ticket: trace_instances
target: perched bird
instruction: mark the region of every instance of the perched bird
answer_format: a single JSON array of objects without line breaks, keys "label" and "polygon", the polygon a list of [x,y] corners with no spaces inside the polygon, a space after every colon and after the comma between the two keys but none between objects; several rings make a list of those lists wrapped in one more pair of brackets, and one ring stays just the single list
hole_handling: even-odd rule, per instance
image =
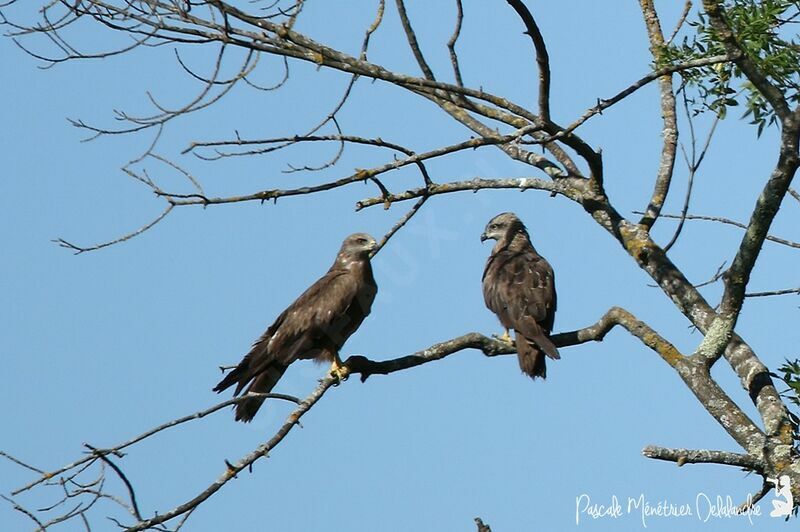
[{"label": "perched bird", "polygon": [[[330,269],[291,304],[253,345],[240,363],[213,388],[218,394],[236,383],[234,395],[244,392],[267,393],[271,391],[291,363],[299,359],[314,359],[319,362],[332,360],[331,373],[341,377],[342,362],[338,353],[345,342],[357,329],[370,312],[377,290],[370,263],[370,253],[378,247],[375,239],[368,234],[356,233],[345,239]],[[237,404],[235,416],[237,421],[250,422],[264,401],[264,398],[249,398]]]},{"label": "perched bird", "polygon": [[545,259],[539,255],[531,243],[529,235],[522,221],[514,213],[502,213],[490,220],[481,236],[481,240],[494,239],[496,243],[486,263],[482,280],[485,305],[496,314],[505,330],[502,340],[510,342],[509,329],[514,329],[516,347],[521,370],[533,378],[546,378],[545,354],[554,359],[560,359],[559,353],[549,336],[553,326],[556,307],[556,295],[553,269]]}]

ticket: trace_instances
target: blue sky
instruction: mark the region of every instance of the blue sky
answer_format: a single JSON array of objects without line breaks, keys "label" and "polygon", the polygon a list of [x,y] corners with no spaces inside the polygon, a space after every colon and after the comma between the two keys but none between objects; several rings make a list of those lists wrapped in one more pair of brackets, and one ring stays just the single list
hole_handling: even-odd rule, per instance
[{"label": "blue sky", "polygon": [[[78,257],[50,242],[59,237],[85,245],[115,238],[149,221],[164,205],[118,169],[152,142],[153,132],[81,142],[86,135],[67,124],[67,117],[110,127],[114,108],[141,113],[152,111],[144,91],[176,107],[202,88],[179,69],[169,46],[100,61],[67,63],[42,71],[8,39],[1,39],[0,59],[8,78],[0,87],[4,179],[0,180],[0,286],[5,304],[0,306],[4,385],[0,390],[2,449],[47,470],[79,457],[82,443],[111,446],[160,423],[210,406],[223,398],[211,392],[221,365],[235,363],[280,311],[328,268],[343,237],[358,230],[382,236],[411,204],[353,212],[355,201],[375,195],[374,186],[358,184],[317,196],[226,206],[179,208],[156,228],[128,242]],[[412,370],[359,383],[355,378],[330,391],[278,449],[195,511],[186,530],[469,530],[478,515],[496,530],[637,530],[644,527],[637,515],[575,522],[576,498],[585,493],[597,504],[630,497],[693,505],[698,494],[730,496],[737,505],[761,480],[723,466],[677,466],[641,457],[644,445],[739,450],[664,362],[625,333],[615,329],[604,342],[562,349],[562,360],[550,364],[546,383],[522,377],[514,357],[486,358],[471,350]],[[559,300],[556,332],[593,324],[611,305],[626,307],[688,353],[701,341],[667,299],[579,206],[545,193],[490,191],[435,197],[373,261],[380,292],[371,315],[342,351],[378,359],[398,357],[470,331],[497,333],[501,327],[483,304],[479,280],[489,248],[478,241],[487,220],[501,211],[515,211],[528,224],[535,245],[556,269]],[[301,64],[281,91],[262,93],[239,87],[212,108],[169,124],[158,150],[195,172],[211,196],[314,183],[391,160],[391,153],[349,148],[339,165],[321,174],[281,173],[290,165],[322,163],[335,147],[303,147],[265,157],[210,163],[179,153],[190,141],[291,135],[309,129],[334,106],[348,80]],[[643,21],[634,3],[529,2],[549,46],[553,73],[552,110],[555,120],[568,124],[601,98],[610,96],[648,72],[650,61]],[[167,510],[198,493],[236,459],[270,437],[291,409],[277,402],[264,408],[251,425],[235,423],[227,410],[138,444],[120,463],[135,485],[144,514]],[[660,151],[660,119],[656,89],[650,86],[579,129],[585,139],[603,150],[609,195],[625,216],[646,206]],[[532,52],[519,22],[504,3],[465,2],[466,17],[459,47],[465,81],[535,108],[536,77]],[[692,212],[746,220],[776,154],[774,129],[761,137],[735,115],[722,123],[696,184]],[[339,119],[345,132],[399,142],[419,151],[469,138],[469,133],[432,105],[382,83],[360,80]],[[797,355],[796,298],[747,300],[738,329],[771,368]],[[734,228],[694,221],[670,254],[693,282],[704,282],[733,257],[740,235]],[[363,31],[373,17],[373,2],[309,3],[297,29],[357,55]],[[433,69],[450,76],[446,46],[455,13],[450,2],[408,2],[411,16]],[[530,170],[487,148],[429,164],[434,181],[534,175]],[[387,6],[387,21],[374,36],[370,60],[403,72],[418,73],[393,10]],[[797,285],[791,250],[767,243],[750,285],[756,291]],[[748,530],[746,519],[693,519],[650,518],[647,530]],[[305,397],[325,370],[307,361],[293,365],[275,390]],[[729,367],[720,362],[714,374],[751,416],[758,417]],[[31,479],[25,471],[0,461],[0,492],[5,493]],[[208,73],[218,48],[180,50],[193,67]],[[30,523],[7,505],[0,505],[0,530],[26,530]],[[775,233],[789,237],[797,224],[797,205],[787,205],[776,220]],[[254,79],[268,85],[281,77],[280,61],[264,57]],[[679,164],[667,211],[677,212],[685,191],[686,166]],[[419,177],[409,168],[384,180],[394,192],[417,186]],[[187,186],[164,167],[148,163],[148,170],[176,190]],[[666,32],[673,27],[679,2],[658,2]],[[19,499],[32,507],[48,506],[59,496],[54,490]],[[99,48],[105,35],[82,27],[81,44]],[[661,219],[653,232],[658,242],[667,242],[675,223]],[[754,517],[758,529],[784,529],[782,520]],[[111,529],[99,510],[95,526]],[[703,133],[711,124],[705,117],[695,124]],[[32,6],[16,6],[11,12],[24,15]],[[704,291],[715,302],[719,285]],[[47,51],[45,41],[29,41]]]}]

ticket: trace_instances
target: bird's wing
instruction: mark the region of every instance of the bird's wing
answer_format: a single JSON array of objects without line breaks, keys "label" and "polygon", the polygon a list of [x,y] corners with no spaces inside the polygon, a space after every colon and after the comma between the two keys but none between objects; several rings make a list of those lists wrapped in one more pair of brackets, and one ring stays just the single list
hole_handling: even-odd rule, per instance
[{"label": "bird's wing", "polygon": [[547,336],[552,329],[556,305],[553,270],[546,261],[532,250],[512,251],[504,250],[491,257],[487,265],[483,280],[484,296],[487,307],[497,314],[501,322],[505,327],[513,329],[545,350],[550,357],[558,358],[557,350]]},{"label": "bird's wing", "polygon": [[331,269],[304,292],[276,318],[275,322],[255,341],[249,351],[235,369],[228,373],[225,378],[213,389],[219,392],[236,383],[236,394],[240,393],[249,381],[268,370],[273,364],[285,368],[295,360],[305,351],[313,348],[316,339],[321,336],[319,330],[343,312],[352,298],[351,292],[356,288],[355,283],[348,280],[345,271]]},{"label": "bird's wing", "polygon": [[278,317],[276,321],[259,341],[270,343],[268,351],[280,362],[288,365],[308,351],[316,349],[331,349],[338,350],[347,338],[358,326],[369,311],[371,300],[365,302],[358,300],[364,285],[359,277],[346,269],[332,269],[310,287]]},{"label": "bird's wing", "polygon": [[508,297],[505,276],[503,273],[505,263],[508,259],[508,255],[505,251],[499,253],[490,255],[484,270],[482,281],[484,300],[487,308],[496,314],[505,327],[510,328],[509,317],[507,311]]},{"label": "bird's wing", "polygon": [[502,268],[498,268],[496,278],[497,289],[505,303],[512,318],[516,322],[528,317],[532,318],[548,332],[551,330],[556,306],[554,283],[554,272],[546,260],[534,253],[528,252],[518,252],[509,255],[505,260]]}]

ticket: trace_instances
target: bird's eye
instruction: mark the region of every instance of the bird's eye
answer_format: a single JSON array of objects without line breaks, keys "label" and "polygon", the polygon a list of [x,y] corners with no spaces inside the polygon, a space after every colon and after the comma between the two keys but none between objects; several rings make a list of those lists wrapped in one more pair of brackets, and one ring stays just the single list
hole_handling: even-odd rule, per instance
[{"label": "bird's eye", "polygon": [[367,243],[367,239],[365,238],[358,238],[357,241],[360,244],[365,244]]}]

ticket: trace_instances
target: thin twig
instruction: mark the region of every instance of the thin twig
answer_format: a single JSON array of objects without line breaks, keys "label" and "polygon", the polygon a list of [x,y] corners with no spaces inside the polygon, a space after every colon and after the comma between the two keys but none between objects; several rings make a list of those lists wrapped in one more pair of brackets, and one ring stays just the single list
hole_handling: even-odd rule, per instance
[{"label": "thin twig", "polygon": [[686,156],[685,150],[683,150],[684,157],[689,172],[687,188],[681,213],[681,217],[677,227],[671,239],[664,247],[664,252],[668,252],[677,241],[682,231],[688,212],[693,189],[694,179],[698,170],[704,159],[720,119],[719,115],[715,115],[713,122],[699,156],[696,153],[696,143],[695,134],[692,117],[688,107],[688,100],[685,90],[682,93],[682,97],[684,108],[689,125],[691,140],[691,162]]},{"label": "thin twig", "polygon": [[783,295],[795,294],[800,295],[800,287],[796,288],[775,290],[773,291],[751,292],[747,293],[746,292],[745,297],[765,297]]},{"label": "thin twig", "polygon": [[425,59],[407,14],[404,0],[396,0],[396,4],[401,23],[407,38],[408,43],[416,60],[426,79],[431,80],[435,80],[434,74]]},{"label": "thin twig", "polygon": [[378,244],[376,248],[372,253],[372,256],[376,255],[386,244],[392,236],[398,232],[419,210],[427,200],[428,196],[424,196],[419,199],[405,215],[387,232]]},{"label": "thin twig", "polygon": [[692,3],[691,0],[686,0],[683,10],[675,27],[672,33],[665,43],[666,46],[670,46],[680,30],[686,21],[689,13],[692,7]]},{"label": "thin twig", "polygon": [[[662,214],[660,217],[672,219],[679,219],[683,218],[687,220],[695,220],[715,222],[736,227],[743,229],[747,229],[747,225],[724,217],[688,214],[684,216],[671,214]],[[769,241],[790,247],[800,249],[800,243],[769,235],[764,238]]]},{"label": "thin twig", "polygon": [[765,479],[761,487],[756,493],[748,495],[747,500],[738,506],[738,511],[741,515],[745,513],[752,508],[765,496],[772,490],[772,485],[768,482]]},{"label": "thin twig", "polygon": [[86,252],[97,250],[119,243],[129,240],[145,232],[153,227],[166,217],[171,211],[175,207],[175,203],[170,202],[165,210],[153,220],[135,231],[122,236],[116,239],[92,246],[84,247],[73,244],[61,238],[52,240],[60,246],[74,251],[76,255]]},{"label": "thin twig", "polygon": [[463,19],[463,11],[462,0],[455,0],[457,10],[455,27],[453,33],[447,43],[455,80],[456,84],[461,87],[464,86],[457,53],[455,49],[456,44],[460,35]]},{"label": "thin twig", "polygon": [[249,467],[257,460],[265,456],[286,437],[291,430],[298,424],[303,415],[307,412],[320,400],[327,390],[340,382],[338,378],[330,375],[321,380],[320,384],[307,398],[300,402],[298,406],[288,417],[284,423],[272,438],[241,458],[235,464],[225,460],[226,469],[222,475],[197,495],[191,499],[166,512],[149,519],[137,523],[126,530],[132,532],[145,530],[166,522],[191,511],[210,497],[231,480],[240,472]]},{"label": "thin twig", "polygon": [[300,400],[293,396],[275,393],[259,394],[251,392],[219,403],[207,409],[179,418],[172,420],[147,431],[127,441],[112,447],[103,449],[98,449],[93,453],[49,473],[43,473],[41,477],[20,488],[16,489],[11,494],[15,496],[32,488],[52,478],[92,460],[96,459],[95,453],[112,454],[118,454],[122,450],[165,430],[187,422],[202,418],[218,411],[228,406],[234,405],[251,398],[262,398],[284,400],[299,404]]},{"label": "thin twig", "polygon": [[128,492],[134,517],[138,520],[142,520],[138,505],[134,488],[122,470],[108,458],[107,453],[96,448],[84,442],[84,446],[90,450],[94,456],[96,456],[113,470],[121,480],[125,486]]}]

